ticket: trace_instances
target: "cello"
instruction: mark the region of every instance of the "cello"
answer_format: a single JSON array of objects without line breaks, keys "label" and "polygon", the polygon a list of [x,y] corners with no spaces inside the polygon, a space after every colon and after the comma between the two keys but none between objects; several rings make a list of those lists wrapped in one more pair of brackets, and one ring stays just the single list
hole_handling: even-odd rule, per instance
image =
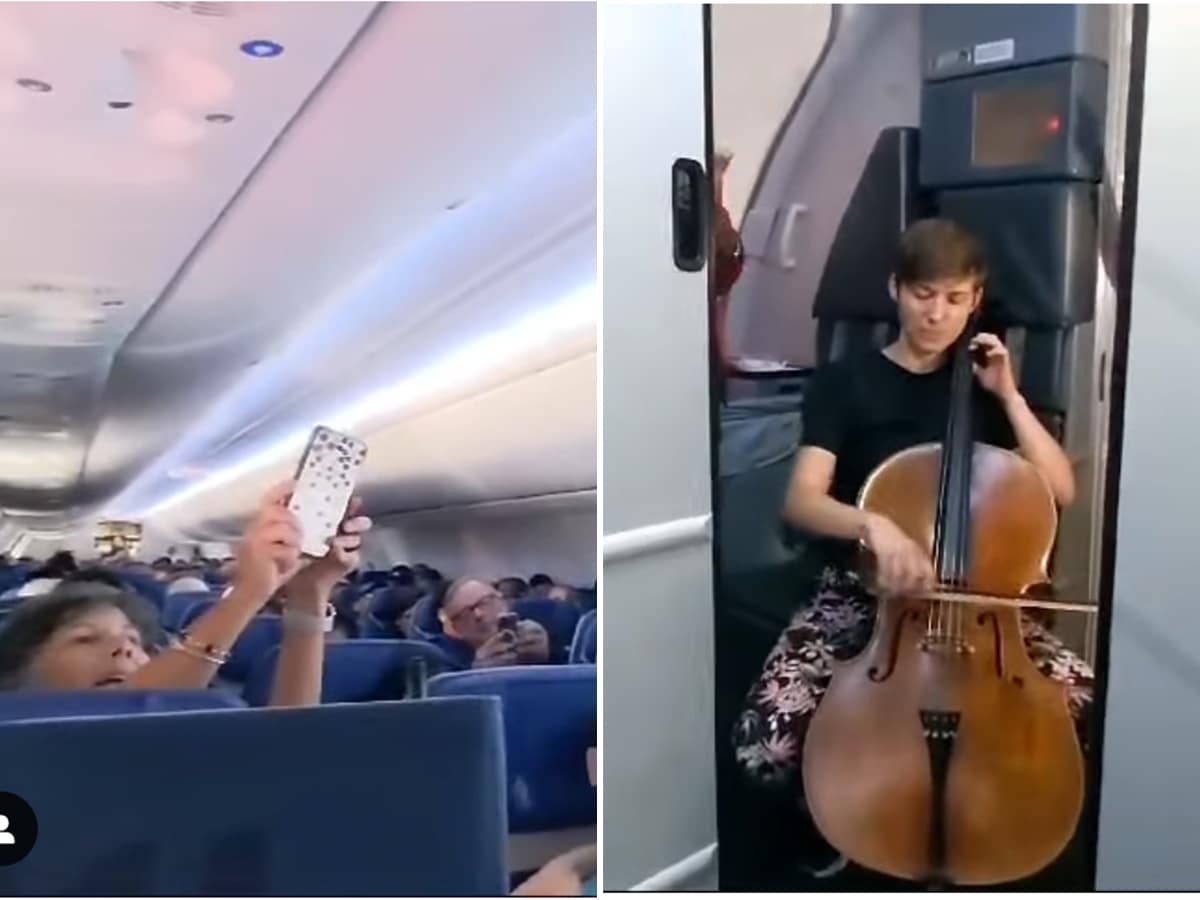
[{"label": "cello", "polygon": [[943,442],[902,449],[877,467],[859,491],[858,507],[886,515],[931,555],[938,587],[918,596],[880,596],[874,631],[865,649],[853,659],[834,663],[832,680],[808,727],[802,761],[803,789],[814,822],[831,845],[856,864],[894,877],[937,885],[984,885],[1008,882],[1036,873],[1057,858],[1072,837],[1083,807],[1084,763],[1064,688],[1041,673],[1026,654],[1019,615],[1024,605],[1056,606],[1039,602],[1033,592],[1048,581],[1046,567],[1057,529],[1057,509],[1051,491],[1034,466],[1017,453],[974,441],[971,418],[973,319],[954,347],[950,410]]}]

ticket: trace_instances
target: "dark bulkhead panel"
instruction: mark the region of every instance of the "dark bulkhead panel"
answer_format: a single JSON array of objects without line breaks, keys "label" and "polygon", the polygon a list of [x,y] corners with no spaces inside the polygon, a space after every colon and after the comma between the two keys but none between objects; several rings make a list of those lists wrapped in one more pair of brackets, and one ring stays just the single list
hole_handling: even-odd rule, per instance
[{"label": "dark bulkhead panel", "polygon": [[922,54],[922,75],[928,82],[1039,63],[1050,60],[1089,58],[1104,61],[1107,55],[1109,16],[1107,7],[1064,4],[947,4],[921,6]]},{"label": "dark bulkhead panel", "polygon": [[[1075,355],[1085,351],[1076,339],[1075,327],[1093,320],[1098,246],[1098,184],[1102,177],[1107,83],[1106,44],[1109,10],[1098,6],[1036,7],[1009,5],[973,7],[978,16],[959,6],[926,7],[922,16],[925,73],[938,72],[922,87],[920,183],[930,192],[938,212],[971,228],[984,241],[990,268],[984,326],[1003,335],[1017,366],[1019,382],[1033,409],[1060,439],[1065,433]],[[956,48],[971,47],[974,59],[980,46],[994,48],[981,64],[937,64]],[[1004,53],[994,47],[1005,40]]]},{"label": "dark bulkhead panel", "polygon": [[836,233],[814,301],[813,315],[818,321],[818,361],[822,363],[886,345],[896,335],[896,311],[886,285],[898,236],[924,212],[917,198],[918,132],[913,128],[888,128],[881,132],[869,156]]}]

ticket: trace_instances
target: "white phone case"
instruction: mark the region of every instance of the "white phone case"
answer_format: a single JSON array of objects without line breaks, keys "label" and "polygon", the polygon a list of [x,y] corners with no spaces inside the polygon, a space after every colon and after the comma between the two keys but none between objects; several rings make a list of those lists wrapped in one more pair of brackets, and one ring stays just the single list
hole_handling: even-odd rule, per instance
[{"label": "white phone case", "polygon": [[297,484],[287,507],[300,519],[303,537],[301,550],[305,555],[321,558],[329,551],[328,540],[336,535],[353,494],[357,472],[365,460],[367,449],[363,441],[318,425],[311,436],[296,476]]}]

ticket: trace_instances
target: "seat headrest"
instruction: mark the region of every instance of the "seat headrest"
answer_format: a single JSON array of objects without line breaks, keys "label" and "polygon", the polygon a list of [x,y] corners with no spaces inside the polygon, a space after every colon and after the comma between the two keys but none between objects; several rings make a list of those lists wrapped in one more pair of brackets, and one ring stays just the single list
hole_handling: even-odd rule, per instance
[{"label": "seat headrest", "polygon": [[509,833],[527,833],[595,824],[596,818],[596,791],[587,775],[587,749],[596,746],[596,665],[562,665],[554,666],[498,668],[451,673],[435,677],[429,681],[430,697],[467,696],[499,696],[503,711],[507,764]]},{"label": "seat headrest", "polygon": [[865,320],[871,322],[896,322],[895,305],[887,290],[887,277],[891,270],[899,236],[921,213],[916,176],[918,131],[914,128],[891,127],[883,130],[876,139],[833,240],[813,303],[813,317],[822,320]]},{"label": "seat headrest", "polygon": [[597,660],[597,611],[593,609],[585,613],[579,620],[570,649],[569,662],[573,664],[594,664]]},{"label": "seat headrest", "polygon": [[238,708],[246,706],[244,702],[235,696],[217,690],[169,690],[157,691],[101,690],[94,689],[82,691],[12,691],[0,693],[0,723],[62,718],[127,716],[138,714]]},{"label": "seat headrest", "polygon": [[[428,677],[452,669],[451,661],[437,647],[422,641],[379,639],[355,639],[326,643],[321,698],[323,704],[365,702],[400,699],[407,695],[409,667],[417,659],[423,660]],[[274,646],[258,657],[251,667],[245,682],[243,697],[251,706],[266,706],[269,702],[280,647]]]},{"label": "seat headrest", "polygon": [[508,893],[502,729],[499,704],[494,698],[458,698],[442,700],[57,721],[0,725],[0,767],[5,773],[4,788],[27,800],[42,824],[34,851],[17,865],[0,867],[0,894],[7,896],[500,896]]}]

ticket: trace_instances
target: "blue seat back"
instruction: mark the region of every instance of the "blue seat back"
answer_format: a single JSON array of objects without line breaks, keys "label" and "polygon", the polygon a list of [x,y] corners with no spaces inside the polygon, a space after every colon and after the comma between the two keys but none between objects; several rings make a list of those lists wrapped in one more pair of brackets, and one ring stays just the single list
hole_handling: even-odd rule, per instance
[{"label": "blue seat back", "polygon": [[444,633],[436,604],[436,597],[430,594],[425,594],[415,605],[412,618],[413,626],[420,637],[428,638]]},{"label": "blue seat back", "polygon": [[[0,895],[175,896],[381,896],[500,895],[506,892],[503,750],[499,705],[492,699],[459,699],[296,709],[221,711],[0,725],[0,770],[5,773],[4,789],[25,798],[38,816],[39,835],[32,853],[17,865],[0,868]],[[352,747],[353,777],[329,761],[344,757]]]},{"label": "blue seat back", "polygon": [[213,599],[213,595],[208,592],[180,592],[166,595],[162,607],[161,625],[168,631],[177,632],[183,629],[185,615],[192,606],[200,601]]},{"label": "blue seat back", "polygon": [[569,661],[573,664],[594,664],[597,660],[597,612],[593,608],[580,617],[571,646]]},{"label": "blue seat back", "polygon": [[0,594],[11,588],[19,586],[25,579],[25,570],[13,567],[0,568]]},{"label": "blue seat back", "polygon": [[187,608],[180,619],[180,629],[185,630],[215,606],[218,601],[211,595],[203,594],[197,594],[201,599],[194,600]]},{"label": "blue seat back", "polygon": [[[419,641],[357,639],[343,642],[331,642],[326,645],[321,698],[323,704],[364,702],[401,699],[407,695],[408,677],[415,660],[422,659],[429,677],[450,669],[450,663],[438,648]],[[277,646],[255,661],[245,682],[243,697],[252,706],[266,706],[269,702],[279,650]]]},{"label": "blue seat back", "polygon": [[101,690],[93,689],[82,691],[12,691],[0,692],[0,723],[73,717],[107,717],[139,714],[237,708],[245,708],[244,701],[232,694],[213,690],[167,690],[157,691]]},{"label": "blue seat back", "polygon": [[153,578],[140,573],[118,572],[119,577],[135,592],[150,602],[162,613],[166,599],[166,586]]},{"label": "blue seat back", "polygon": [[282,618],[277,615],[260,615],[253,618],[231,648],[229,660],[220,669],[220,675],[229,680],[241,683],[247,679],[254,665],[272,649],[281,643],[283,635]]},{"label": "blue seat back", "polygon": [[520,618],[533,620],[546,629],[550,643],[552,660],[565,662],[580,616],[579,610],[573,603],[548,599],[531,599],[519,601],[514,605],[514,610]]},{"label": "blue seat back", "polygon": [[503,708],[508,787],[509,829],[511,833],[535,832],[589,825],[596,823],[596,790],[589,781],[586,759],[587,749],[596,746],[596,666],[556,666],[483,669],[441,675],[429,680],[430,697],[467,696],[499,696]]},{"label": "blue seat back", "polygon": [[397,628],[390,622],[379,621],[373,614],[368,613],[358,620],[359,636],[366,639],[400,639],[401,635]]}]

